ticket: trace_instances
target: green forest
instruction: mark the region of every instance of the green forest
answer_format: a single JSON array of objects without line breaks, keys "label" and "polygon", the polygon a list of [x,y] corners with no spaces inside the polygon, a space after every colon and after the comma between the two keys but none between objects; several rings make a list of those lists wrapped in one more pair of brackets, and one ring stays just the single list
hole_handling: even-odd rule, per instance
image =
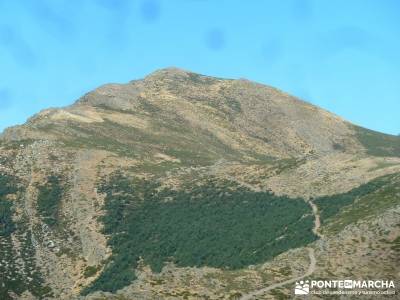
[{"label": "green forest", "polygon": [[355,200],[369,194],[374,192],[383,187],[388,181],[388,176],[383,176],[360,186],[349,191],[345,193],[337,194],[329,196],[320,197],[314,200],[314,203],[319,207],[320,213],[322,223],[325,223],[327,219],[339,213],[341,209],[354,203]]},{"label": "green forest", "polygon": [[46,184],[38,186],[38,191],[37,208],[40,215],[42,219],[47,225],[52,226],[56,225],[58,221],[58,215],[59,207],[62,197],[63,193],[63,189],[60,182],[60,178],[54,175],[48,176]]},{"label": "green forest", "polygon": [[[32,244],[32,232],[25,226],[23,221],[15,223],[12,218],[14,211],[14,206],[12,201],[8,200],[6,196],[12,194],[17,194],[22,190],[18,185],[18,181],[16,177],[0,173],[0,257],[2,262],[0,265],[0,299],[5,300],[11,300],[16,298],[10,294],[21,295],[24,291],[28,290],[38,299],[43,299],[52,294],[51,291],[44,283],[42,276],[36,267],[35,254],[35,250]],[[11,235],[20,242],[20,246],[18,250],[14,249]],[[22,266],[16,259],[17,257],[24,262]]]},{"label": "green forest", "polygon": [[16,193],[18,190],[17,186],[13,177],[6,174],[1,173],[0,176],[0,236],[8,236],[15,230],[15,226],[12,220],[12,204],[6,197],[7,195]]},{"label": "green forest", "polygon": [[137,179],[130,179],[119,173],[101,183],[99,189],[106,194],[105,207],[106,215],[100,219],[104,225],[104,233],[109,236],[109,246],[113,249],[113,254],[100,277],[84,291],[84,294],[97,290],[109,291],[113,292],[127,285],[135,279],[135,268],[140,257],[156,272],[160,272],[166,262],[173,262],[178,266],[208,266],[229,269],[237,269],[264,262],[289,249],[303,246],[315,240],[316,236],[312,233],[313,219],[310,208],[302,199],[292,199],[285,197],[280,197],[268,192],[255,192],[227,181],[219,181],[211,178],[202,184],[189,186],[181,190],[161,189],[157,184]]}]

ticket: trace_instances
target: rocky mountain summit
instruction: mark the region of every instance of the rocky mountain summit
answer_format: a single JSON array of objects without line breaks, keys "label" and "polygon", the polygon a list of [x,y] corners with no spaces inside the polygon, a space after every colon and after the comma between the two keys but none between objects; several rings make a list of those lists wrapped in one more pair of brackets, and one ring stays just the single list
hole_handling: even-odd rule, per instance
[{"label": "rocky mountain summit", "polygon": [[[249,81],[214,78],[174,68],[158,70],[143,79],[123,84],[106,84],[85,95],[68,107],[43,110],[22,125],[6,129],[0,137],[0,299],[250,299],[250,294],[259,299],[290,299],[294,298],[291,278],[359,279],[372,278],[399,280],[400,206],[400,138],[359,127],[335,115],[274,88]],[[311,254],[316,265],[311,269],[309,258]]]}]

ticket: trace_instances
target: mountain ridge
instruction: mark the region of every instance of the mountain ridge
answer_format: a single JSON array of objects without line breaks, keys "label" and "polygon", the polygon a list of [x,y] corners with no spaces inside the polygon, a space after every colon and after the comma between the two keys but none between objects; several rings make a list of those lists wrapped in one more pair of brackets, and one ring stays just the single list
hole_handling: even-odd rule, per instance
[{"label": "mountain ridge", "polygon": [[[214,123],[209,119],[196,117],[193,113],[205,116],[209,113],[217,117],[218,124],[213,124],[214,129],[219,132],[212,134],[222,136],[221,129],[215,126],[228,127],[242,134],[248,134],[259,140],[273,140],[276,148],[281,147],[294,148],[292,152],[300,154],[306,150],[326,153],[332,152],[332,148],[346,148],[346,142],[348,149],[357,148],[357,140],[350,138],[354,133],[344,120],[337,116],[271,87],[248,81],[219,79],[209,76],[205,76],[174,68],[158,70],[141,80],[132,81],[126,84],[112,84],[104,85],[84,95],[72,105],[60,110],[44,110],[29,120],[27,124],[33,124],[32,128],[45,118],[49,116],[58,120],[67,119],[84,122],[100,120],[99,117],[89,118],[97,114],[91,108],[119,110],[123,113],[143,112],[156,118],[161,116],[155,110],[161,110],[163,114],[173,115],[192,125],[208,129],[206,123]],[[293,144],[279,146],[280,140],[279,136],[293,137]],[[2,135],[5,139],[13,137],[11,133],[19,130],[7,129]],[[85,109],[88,113],[87,119],[83,116]],[[318,127],[325,127],[323,132],[317,130]],[[332,133],[328,139],[326,133]]]},{"label": "mountain ridge", "polygon": [[260,294],[261,299],[293,298],[292,287],[276,284],[299,278],[360,278],[366,275],[378,278],[400,278],[396,262],[400,232],[398,224],[400,185],[400,139],[355,126],[339,117],[273,88],[244,80],[215,78],[177,69],[162,69],[142,79],[123,84],[104,85],[84,95],[71,106],[41,111],[22,125],[7,129],[0,137],[0,280],[0,298],[97,300],[114,299],[237,299]]}]

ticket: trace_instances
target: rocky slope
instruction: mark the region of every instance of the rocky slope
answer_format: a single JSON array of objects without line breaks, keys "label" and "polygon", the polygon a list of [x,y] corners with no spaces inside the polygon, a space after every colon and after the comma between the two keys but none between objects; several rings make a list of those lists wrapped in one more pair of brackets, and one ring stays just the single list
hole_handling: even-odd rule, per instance
[{"label": "rocky slope", "polygon": [[[249,292],[305,273],[308,267],[307,247],[315,249],[317,263],[314,278],[376,278],[399,279],[399,210],[400,138],[360,128],[324,110],[270,87],[244,80],[230,80],[211,77],[172,68],[157,71],[143,79],[123,84],[107,84],[85,95],[69,107],[45,110],[34,116],[23,125],[6,129],[0,139],[0,299],[236,299]],[[293,299],[293,287],[289,285],[266,292],[260,299]],[[313,212],[309,204],[311,198],[320,212],[322,237],[313,233]]]}]

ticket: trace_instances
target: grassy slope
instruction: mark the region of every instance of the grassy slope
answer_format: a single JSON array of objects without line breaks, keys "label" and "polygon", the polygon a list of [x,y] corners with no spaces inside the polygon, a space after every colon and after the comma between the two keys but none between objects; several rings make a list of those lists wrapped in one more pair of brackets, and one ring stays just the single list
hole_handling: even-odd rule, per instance
[{"label": "grassy slope", "polygon": [[91,148],[105,150],[116,153],[121,156],[134,157],[142,157],[147,156],[152,153],[161,152],[174,157],[178,157],[184,165],[199,165],[208,164],[222,158],[231,159],[238,159],[242,155],[223,143],[214,135],[206,130],[193,128],[185,124],[180,124],[181,120],[172,119],[168,120],[158,116],[154,116],[154,121],[149,129],[141,129],[132,127],[128,127],[108,120],[101,123],[91,124],[89,127],[84,124],[73,122],[66,124],[57,124],[43,125],[39,128],[44,132],[54,134],[61,137],[60,139],[67,147],[80,148]]},{"label": "grassy slope", "polygon": [[353,126],[356,132],[356,135],[358,139],[367,150],[367,153],[371,155],[376,156],[400,157],[400,137],[398,136],[390,135],[378,132],[357,126]]}]

